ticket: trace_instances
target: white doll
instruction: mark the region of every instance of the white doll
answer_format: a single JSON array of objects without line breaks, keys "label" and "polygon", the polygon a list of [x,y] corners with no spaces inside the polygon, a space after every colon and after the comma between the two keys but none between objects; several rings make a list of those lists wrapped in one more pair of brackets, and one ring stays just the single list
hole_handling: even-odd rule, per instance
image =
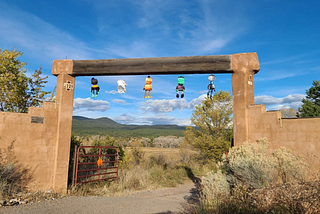
[{"label": "white doll", "polygon": [[121,79],[117,81],[118,89],[118,93],[125,93],[126,91],[126,87],[127,85],[124,80]]}]

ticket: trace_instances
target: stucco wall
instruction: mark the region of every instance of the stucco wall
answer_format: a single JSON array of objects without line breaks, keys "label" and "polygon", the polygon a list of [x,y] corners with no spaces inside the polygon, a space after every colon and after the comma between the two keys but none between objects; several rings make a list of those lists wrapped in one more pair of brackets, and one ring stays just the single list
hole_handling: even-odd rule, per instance
[{"label": "stucco wall", "polygon": [[289,119],[281,118],[281,111],[276,111],[266,112],[266,107],[263,105],[252,105],[248,107],[249,113],[249,141],[255,141],[260,138],[264,137],[268,139],[269,143],[269,147],[271,150],[276,149],[283,146],[293,151],[294,154],[301,155],[308,157],[311,155],[316,155],[319,159],[320,155],[320,118],[301,118]]},{"label": "stucco wall", "polygon": [[[55,149],[57,130],[57,106],[55,103],[45,102],[42,108],[30,107],[28,113],[16,113],[0,112],[0,148],[7,148],[14,140],[14,151],[16,158],[24,167],[28,169],[32,179],[28,186],[30,190],[47,190],[53,188],[53,177],[55,153]],[[43,123],[31,123],[31,118],[38,117],[43,118]]]}]

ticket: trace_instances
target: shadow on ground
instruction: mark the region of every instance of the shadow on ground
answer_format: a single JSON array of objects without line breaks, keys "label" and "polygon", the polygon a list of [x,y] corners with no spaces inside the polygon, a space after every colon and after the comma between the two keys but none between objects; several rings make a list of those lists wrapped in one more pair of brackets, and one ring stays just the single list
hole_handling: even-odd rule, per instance
[{"label": "shadow on ground", "polygon": [[185,169],[189,178],[193,182],[195,187],[190,190],[191,195],[184,198],[187,202],[188,204],[193,205],[198,204],[200,201],[200,195],[201,179],[197,177],[193,174],[192,169],[188,167],[185,167]]}]

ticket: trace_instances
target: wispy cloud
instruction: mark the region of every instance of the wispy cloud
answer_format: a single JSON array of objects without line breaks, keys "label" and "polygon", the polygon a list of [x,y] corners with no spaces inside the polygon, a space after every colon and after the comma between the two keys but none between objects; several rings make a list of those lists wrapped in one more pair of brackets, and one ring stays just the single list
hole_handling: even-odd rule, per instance
[{"label": "wispy cloud", "polygon": [[204,98],[205,100],[206,95],[202,95],[192,100],[189,103],[185,100],[187,99],[176,99],[164,100],[166,99],[160,100],[149,100],[145,102],[143,106],[140,107],[140,110],[147,112],[161,113],[166,112],[171,112],[175,110],[192,109],[197,105],[201,103]]},{"label": "wispy cloud", "polygon": [[121,114],[120,116],[114,117],[112,119],[119,123],[124,124],[146,125],[161,125],[166,124],[184,126],[188,126],[192,125],[189,119],[181,119],[174,117],[167,116],[166,114],[160,114],[147,116],[135,115],[124,113],[126,114]]},{"label": "wispy cloud", "polygon": [[188,126],[192,125],[189,119],[181,119],[174,117],[170,117],[164,114],[160,114],[158,115],[145,117],[143,118],[147,121],[150,121],[152,125],[161,125],[166,124],[182,126]]},{"label": "wispy cloud", "polygon": [[316,67],[311,68],[311,70],[320,70],[320,66],[316,66]]},{"label": "wispy cloud", "polygon": [[144,121],[146,120],[139,118],[141,117],[137,117],[137,115],[134,115],[125,113],[123,114],[119,115],[121,116],[112,117],[112,119],[119,123],[124,124],[128,124],[145,125],[151,125],[151,122],[149,121]]},{"label": "wispy cloud", "polygon": [[73,105],[74,110],[78,110],[78,114],[79,112],[79,110],[84,111],[98,111],[103,112],[108,110],[109,108],[110,110],[110,104],[108,101],[98,100],[94,100],[90,98],[78,98],[74,99],[74,107]]},{"label": "wispy cloud", "polygon": [[280,58],[279,60],[279,58],[269,61],[263,62],[262,60],[261,65],[278,64],[288,62],[295,62],[293,63],[301,62],[302,59],[307,56],[311,54],[312,53],[303,53],[303,54],[291,56],[289,56],[285,58]]},{"label": "wispy cloud", "polygon": [[279,80],[293,77],[298,76],[304,74],[300,72],[284,71],[283,70],[279,71],[265,72],[269,75],[261,75],[260,77],[259,73],[256,77],[255,75],[255,81],[266,81]]},{"label": "wispy cloud", "polygon": [[112,91],[105,91],[105,93],[110,94],[117,94],[119,92],[115,90],[110,90]]},{"label": "wispy cloud", "polygon": [[88,59],[90,56],[87,51],[83,51],[84,48],[78,48],[87,46],[80,40],[52,25],[42,20],[37,16],[23,11],[19,9],[11,9],[5,4],[0,4],[2,8],[0,15],[0,21],[1,31],[0,38],[2,41],[15,47],[19,46],[23,50],[33,54],[35,58],[50,59],[51,64],[53,59],[64,59],[67,57],[70,59]]},{"label": "wispy cloud", "polygon": [[113,99],[112,102],[113,102],[124,105],[128,105],[128,104],[125,100],[119,99]]},{"label": "wispy cloud", "polygon": [[107,49],[109,53],[111,53],[116,56],[123,58],[139,58],[150,57],[154,57],[156,52],[155,52],[152,44],[151,44],[147,41],[141,41],[138,40],[134,41],[130,44],[124,46],[123,44],[114,44],[110,45]]},{"label": "wispy cloud", "polygon": [[262,104],[266,105],[269,109],[291,108],[296,109],[301,106],[302,102],[301,102],[304,97],[305,99],[305,95],[301,94],[292,94],[282,98],[278,98],[271,96],[264,95],[255,97],[255,104]]},{"label": "wispy cloud", "polygon": [[[178,55],[188,56],[191,55],[212,54],[227,46],[231,42],[246,31],[247,19],[242,15],[241,8],[236,4],[225,4],[218,1],[208,1],[204,0],[192,1],[187,2],[182,0],[170,1],[172,0],[156,0],[152,1],[144,0],[139,0],[135,1],[126,1],[126,6],[123,6],[123,2],[110,2],[96,1],[92,2],[96,11],[97,20],[105,20],[102,22],[97,22],[101,33],[108,35],[110,43],[105,43],[105,37],[101,37],[101,46],[97,49],[102,49],[118,57],[132,58],[141,57],[154,57],[163,56]],[[131,19],[124,24],[122,17],[118,17],[117,11],[121,7],[123,13],[130,13]],[[226,9],[231,12],[227,14],[220,12]],[[118,18],[110,20],[110,14]],[[110,31],[117,37],[111,36]],[[131,37],[128,41],[128,33]]]},{"label": "wispy cloud", "polygon": [[298,110],[299,107],[301,107],[302,102],[293,102],[291,103],[287,103],[279,105],[272,106],[268,106],[267,109],[268,110],[276,110],[288,108],[291,108],[295,110]]}]

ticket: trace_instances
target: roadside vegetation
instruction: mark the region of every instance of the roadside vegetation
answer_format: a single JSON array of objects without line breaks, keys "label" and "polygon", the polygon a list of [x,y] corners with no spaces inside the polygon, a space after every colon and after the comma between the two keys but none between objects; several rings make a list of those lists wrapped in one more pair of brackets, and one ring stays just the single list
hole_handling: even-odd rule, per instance
[{"label": "roadside vegetation", "polygon": [[222,161],[218,163],[218,167],[216,171],[212,171],[202,178],[201,197],[200,204],[189,211],[189,213],[283,213],[319,213],[320,209],[320,204],[319,161],[314,158],[306,159],[293,155],[290,150],[282,148],[272,151],[268,150],[268,143],[266,139],[261,139],[256,142],[251,143],[247,142],[239,147],[234,147],[230,149],[228,155],[224,155]]},{"label": "roadside vegetation", "polygon": [[[130,147],[122,148],[119,144],[119,142],[116,138],[108,137],[103,140],[97,138],[91,145],[110,146],[119,146],[120,150],[118,179],[116,180],[96,182],[78,185],[74,187],[70,187],[70,193],[73,195],[107,195],[109,196],[130,194],[137,191],[170,187],[174,187],[187,181],[195,179],[197,175],[204,175],[212,169],[208,166],[203,166],[199,161],[199,154],[186,148],[168,148],[164,154],[161,153],[161,148],[156,149],[149,147],[144,147],[138,140],[131,142]],[[75,143],[80,143],[75,138]]]}]

